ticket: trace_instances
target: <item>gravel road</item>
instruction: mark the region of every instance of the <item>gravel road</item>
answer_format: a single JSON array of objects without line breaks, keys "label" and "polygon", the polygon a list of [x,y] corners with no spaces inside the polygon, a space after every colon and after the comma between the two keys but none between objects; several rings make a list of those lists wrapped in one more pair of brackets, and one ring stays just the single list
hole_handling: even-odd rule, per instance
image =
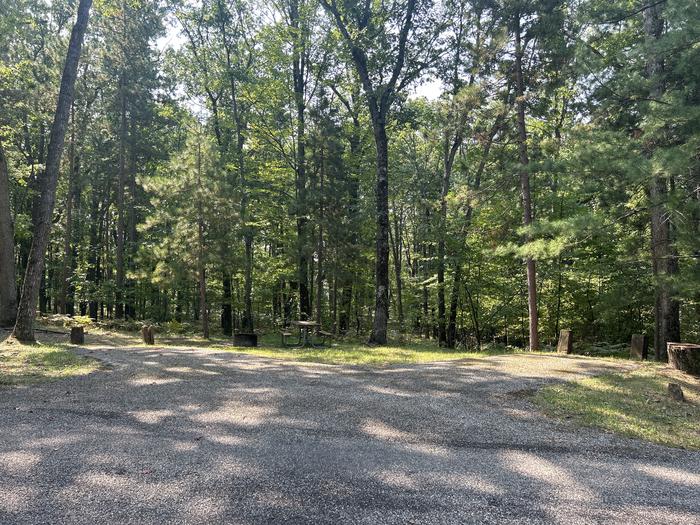
[{"label": "gravel road", "polygon": [[84,377],[26,387],[0,388],[0,524],[259,523],[367,524],[605,523],[700,524],[700,453],[660,447],[546,419],[529,405],[522,394],[554,378],[596,373],[620,365],[567,357],[497,357],[484,360],[372,369],[283,362],[238,354],[186,349],[102,348],[81,351],[107,362],[108,369]]}]

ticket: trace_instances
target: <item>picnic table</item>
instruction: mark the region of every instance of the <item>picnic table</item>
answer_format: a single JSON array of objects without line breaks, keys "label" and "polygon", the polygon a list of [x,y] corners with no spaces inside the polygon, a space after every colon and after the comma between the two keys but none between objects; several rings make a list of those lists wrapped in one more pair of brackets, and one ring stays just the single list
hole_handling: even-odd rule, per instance
[{"label": "picnic table", "polygon": [[[323,345],[327,336],[328,338],[331,334],[320,330],[320,324],[314,321],[292,321],[291,324],[299,328],[299,340],[298,344],[289,346],[308,347],[318,347]],[[313,339],[314,331],[324,339],[318,344],[314,344]],[[282,331],[283,343],[286,347],[286,338],[292,335],[291,333]]]},{"label": "picnic table", "polygon": [[300,332],[299,341],[299,346],[304,347],[313,346],[312,337],[312,330],[319,326],[319,324],[313,321],[292,321],[291,324],[299,327]]}]

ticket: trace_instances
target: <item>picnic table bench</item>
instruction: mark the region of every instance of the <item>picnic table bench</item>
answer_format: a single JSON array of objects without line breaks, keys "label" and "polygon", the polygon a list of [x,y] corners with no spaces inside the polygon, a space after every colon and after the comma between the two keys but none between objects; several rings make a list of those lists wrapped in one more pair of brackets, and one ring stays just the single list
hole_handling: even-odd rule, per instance
[{"label": "picnic table bench", "polygon": [[[320,329],[320,324],[313,321],[292,321],[291,324],[297,326],[299,329],[299,336],[297,344],[288,344],[287,339],[294,335],[288,328],[284,328],[281,333],[283,346],[304,347],[317,347],[324,346],[326,338],[332,337],[331,333],[324,331]],[[316,336],[321,338],[320,342],[314,343],[313,338],[315,328]]]}]

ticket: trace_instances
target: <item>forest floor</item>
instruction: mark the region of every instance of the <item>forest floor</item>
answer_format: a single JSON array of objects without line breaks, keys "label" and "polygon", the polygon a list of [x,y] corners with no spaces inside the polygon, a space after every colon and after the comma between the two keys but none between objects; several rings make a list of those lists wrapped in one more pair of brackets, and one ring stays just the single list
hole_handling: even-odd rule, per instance
[{"label": "forest floor", "polygon": [[328,365],[267,358],[215,349],[176,345],[140,346],[134,337],[117,334],[110,338],[90,333],[86,346],[69,350],[102,363],[99,371],[55,381],[0,388],[0,522],[4,523],[392,523],[695,523],[700,510],[700,452],[656,445],[577,425],[575,421],[546,418],[532,402],[532,394],[567,380],[574,382],[646,370],[637,363],[555,355],[506,355],[460,359],[456,361],[382,366]]}]

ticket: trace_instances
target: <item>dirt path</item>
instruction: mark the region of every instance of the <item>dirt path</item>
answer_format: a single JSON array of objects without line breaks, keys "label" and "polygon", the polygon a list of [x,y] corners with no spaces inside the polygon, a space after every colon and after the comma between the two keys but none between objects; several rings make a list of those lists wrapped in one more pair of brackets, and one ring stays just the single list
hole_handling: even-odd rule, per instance
[{"label": "dirt path", "polygon": [[574,357],[504,356],[481,360],[373,369],[291,363],[223,352],[149,348],[91,350],[111,368],[82,378],[0,391],[0,523],[548,523],[696,523],[700,514],[700,453],[664,448],[544,419],[517,394],[557,378],[609,371],[623,365]]}]

